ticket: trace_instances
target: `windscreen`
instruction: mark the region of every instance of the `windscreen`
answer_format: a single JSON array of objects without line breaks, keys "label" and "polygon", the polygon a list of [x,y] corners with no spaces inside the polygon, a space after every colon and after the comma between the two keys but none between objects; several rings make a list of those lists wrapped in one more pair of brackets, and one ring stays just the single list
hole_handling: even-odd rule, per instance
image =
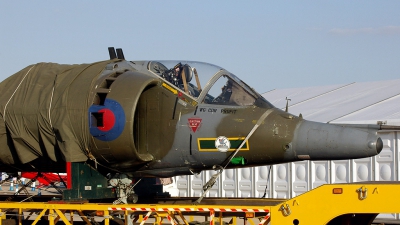
[{"label": "windscreen", "polygon": [[148,70],[164,79],[201,103],[212,104],[218,104],[242,106],[248,106],[256,104],[257,100],[264,102],[269,107],[274,107],[270,103],[241,80],[237,77],[220,67],[210,64],[201,62],[189,61],[151,61],[148,65]]}]

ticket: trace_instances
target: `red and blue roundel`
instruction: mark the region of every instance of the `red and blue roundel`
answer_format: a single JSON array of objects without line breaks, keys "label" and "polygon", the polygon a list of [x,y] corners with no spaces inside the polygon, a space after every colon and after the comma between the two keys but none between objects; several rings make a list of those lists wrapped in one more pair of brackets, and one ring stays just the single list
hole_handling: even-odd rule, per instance
[{"label": "red and blue roundel", "polygon": [[90,132],[92,136],[100,140],[105,141],[111,141],[119,137],[124,129],[125,123],[125,114],[123,109],[121,105],[117,101],[110,99],[105,99],[104,105],[92,105],[89,109],[89,122]]}]

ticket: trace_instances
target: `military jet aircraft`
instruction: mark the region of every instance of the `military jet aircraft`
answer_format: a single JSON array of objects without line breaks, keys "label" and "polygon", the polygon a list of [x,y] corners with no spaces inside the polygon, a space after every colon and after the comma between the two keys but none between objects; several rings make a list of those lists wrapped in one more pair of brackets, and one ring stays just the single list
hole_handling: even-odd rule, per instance
[{"label": "military jet aircraft", "polygon": [[191,61],[126,61],[121,49],[109,48],[110,60],[88,64],[74,65],[63,65],[52,63],[40,63],[29,66],[0,83],[0,103],[0,159],[2,171],[16,171],[65,172],[65,162],[94,162],[94,168],[104,174],[119,174],[115,186],[123,177],[168,177],[198,173],[204,170],[249,167],[305,160],[332,160],[362,158],[379,154],[383,146],[382,141],[377,135],[377,131],[383,127],[376,125],[336,125],[312,122],[274,107],[271,103],[235,75],[220,67],[211,64]]}]

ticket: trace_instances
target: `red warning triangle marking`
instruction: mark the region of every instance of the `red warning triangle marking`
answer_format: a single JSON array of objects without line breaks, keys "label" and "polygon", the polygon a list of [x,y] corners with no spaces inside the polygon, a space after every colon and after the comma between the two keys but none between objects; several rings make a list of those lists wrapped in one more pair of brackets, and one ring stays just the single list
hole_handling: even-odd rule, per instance
[{"label": "red warning triangle marking", "polygon": [[189,126],[191,130],[195,133],[198,129],[201,124],[202,120],[201,118],[189,118],[188,121]]}]

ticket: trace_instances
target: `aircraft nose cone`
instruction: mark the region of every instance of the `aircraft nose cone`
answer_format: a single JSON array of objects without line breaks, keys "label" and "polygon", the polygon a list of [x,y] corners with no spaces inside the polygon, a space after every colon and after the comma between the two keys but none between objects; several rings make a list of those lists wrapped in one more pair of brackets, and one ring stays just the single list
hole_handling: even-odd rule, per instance
[{"label": "aircraft nose cone", "polygon": [[375,141],[377,142],[371,141],[368,143],[368,147],[371,149],[375,149],[378,155],[382,150],[383,148],[383,143],[381,138],[379,136],[378,139]]},{"label": "aircraft nose cone", "polygon": [[378,154],[382,151],[383,147],[382,139],[378,137],[375,130],[352,128],[354,127],[347,127],[336,125],[307,121],[302,121],[295,132],[293,143],[293,150],[299,159],[324,160],[336,160],[361,158],[374,156]]}]

